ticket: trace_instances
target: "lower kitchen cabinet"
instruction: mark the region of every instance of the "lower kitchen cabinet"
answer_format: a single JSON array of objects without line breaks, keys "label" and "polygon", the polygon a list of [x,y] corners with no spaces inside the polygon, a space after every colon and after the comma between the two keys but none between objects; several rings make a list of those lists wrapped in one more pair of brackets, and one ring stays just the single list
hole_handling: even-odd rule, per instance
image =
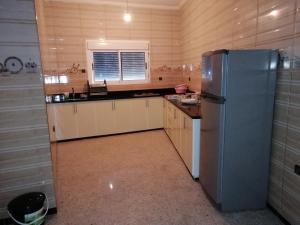
[{"label": "lower kitchen cabinet", "polygon": [[67,103],[65,104],[56,104],[55,107],[51,105],[52,109],[53,117],[54,124],[51,126],[53,126],[52,130],[54,130],[55,134],[55,139],[57,140],[61,140],[75,138],[77,137],[77,127],[76,108],[76,104],[71,103]]},{"label": "lower kitchen cabinet", "polygon": [[114,109],[115,118],[116,122],[116,128],[115,133],[120,133],[152,129],[163,128],[163,99],[160,97],[156,97],[154,98],[143,98],[131,99],[115,100],[113,109]]},{"label": "lower kitchen cabinet", "polygon": [[163,111],[164,113],[163,106],[163,98],[148,98],[150,99],[146,99],[146,104],[148,109],[147,112],[148,116],[147,114],[148,123],[147,125],[148,129],[164,128],[163,127]]},{"label": "lower kitchen cabinet", "polygon": [[168,113],[167,109],[168,101],[167,99],[163,99],[163,126],[167,134],[168,132],[167,128],[168,126],[167,122],[168,116],[167,118]]},{"label": "lower kitchen cabinet", "polygon": [[114,112],[114,101],[108,100],[104,100],[102,101],[92,102],[93,105],[94,103],[95,109],[95,122],[97,129],[97,135],[107,135],[115,133],[116,128],[116,124]]},{"label": "lower kitchen cabinet", "polygon": [[171,134],[171,128],[172,122],[173,120],[171,114],[172,116],[172,107],[169,105],[172,103],[167,102],[169,101],[165,99],[164,102],[165,103],[164,106],[164,128],[166,133],[170,136]]},{"label": "lower kitchen cabinet", "polygon": [[49,105],[47,105],[47,111],[48,123],[49,133],[50,141],[52,142],[56,140],[55,123],[54,111],[54,107],[53,107]]},{"label": "lower kitchen cabinet", "polygon": [[191,172],[192,168],[192,163],[193,151],[192,147],[193,143],[193,124],[192,119],[191,119],[183,113],[181,115],[181,124],[180,128],[181,134],[181,140],[180,151],[182,155],[182,159],[183,159],[186,165]]},{"label": "lower kitchen cabinet", "polygon": [[48,104],[47,107],[50,136],[51,141],[55,141],[78,138],[112,134],[152,129],[163,128],[163,99],[160,97],[154,97],[150,98],[125,99],[117,100],[109,100],[85,102]]},{"label": "lower kitchen cabinet", "polygon": [[172,118],[170,123],[171,125],[171,134],[173,142],[173,143],[177,149],[181,152],[181,125],[180,121],[181,117],[181,112],[175,107],[173,107],[171,113],[172,111],[171,118]]},{"label": "lower kitchen cabinet", "polygon": [[74,104],[76,108],[77,134],[78,137],[87,137],[97,135],[97,125],[95,124],[96,118],[95,113],[95,104],[94,104],[90,102],[85,102],[78,104]]},{"label": "lower kitchen cabinet", "polygon": [[172,142],[177,150],[180,152],[181,151],[180,144],[180,110],[177,109],[174,105],[167,101],[166,104],[166,126],[165,128],[166,132],[172,141]]},{"label": "lower kitchen cabinet", "polygon": [[181,132],[181,150],[183,159],[187,167],[194,178],[198,178],[199,177],[200,163],[200,119],[191,119],[190,117],[183,113],[181,113],[181,123],[183,123],[180,128]]},{"label": "lower kitchen cabinet", "polygon": [[165,120],[164,127],[166,132],[183,161],[194,179],[199,177],[200,150],[200,119],[193,119],[189,116],[183,112],[171,103],[165,100],[165,105],[164,110]]},{"label": "lower kitchen cabinet", "polygon": [[136,131],[148,129],[147,122],[147,115],[148,111],[147,102],[149,100],[141,98],[143,99],[132,99],[131,103],[130,101],[131,108],[131,112],[129,118],[126,119],[129,119],[130,117],[131,129],[130,131]]},{"label": "lower kitchen cabinet", "polygon": [[[114,101],[114,111],[116,123],[116,128],[115,132],[118,133],[130,132],[133,131],[134,126],[133,122],[133,104],[137,102],[133,102],[134,99],[125,99],[123,100],[118,100]],[[143,107],[145,108],[144,104]]]},{"label": "lower kitchen cabinet", "polygon": [[49,127],[50,135],[50,141],[71,139],[81,137],[85,137],[92,136],[96,135],[97,131],[97,127],[95,121],[95,105],[91,103],[67,103],[63,104],[52,104],[47,106],[48,118]]}]

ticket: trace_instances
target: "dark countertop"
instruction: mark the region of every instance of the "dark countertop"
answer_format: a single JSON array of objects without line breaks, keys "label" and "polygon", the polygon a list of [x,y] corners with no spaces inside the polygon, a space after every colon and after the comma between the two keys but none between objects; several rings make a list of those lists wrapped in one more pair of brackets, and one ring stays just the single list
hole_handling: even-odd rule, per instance
[{"label": "dark countertop", "polygon": [[[47,104],[58,103],[67,103],[76,102],[95,101],[106,100],[127,99],[136,98],[155,97],[164,96],[170,94],[175,94],[175,92],[174,88],[165,88],[163,89],[154,89],[140,90],[118,91],[111,91],[107,92],[107,95],[99,96],[90,96],[89,97],[87,93],[76,93],[74,98],[65,99],[63,98],[63,94],[52,95],[50,96],[46,96],[46,102]],[[83,94],[87,96],[83,98],[79,96]]]},{"label": "dark countertop", "polygon": [[[92,101],[110,100],[123,99],[141,98],[152,97],[158,97],[175,94],[174,88],[165,88],[163,89],[154,89],[140,90],[118,91],[111,91],[107,92],[107,95],[101,96],[90,96],[86,93],[76,93],[74,99],[64,99],[61,94],[46,96],[46,103],[49,104],[56,103],[54,104],[61,103],[83,102]],[[182,111],[188,115],[193,119],[201,119],[200,104],[192,105],[184,104],[176,100],[168,100],[172,103]],[[87,97],[79,97],[83,94]],[[192,93],[191,90],[187,92]],[[51,101],[48,100],[51,99]]]},{"label": "dark countertop", "polygon": [[184,104],[182,103],[178,100],[172,100],[168,99],[169,103],[170,102],[182,111],[193,119],[201,119],[201,104],[199,103],[194,105],[188,104]]}]

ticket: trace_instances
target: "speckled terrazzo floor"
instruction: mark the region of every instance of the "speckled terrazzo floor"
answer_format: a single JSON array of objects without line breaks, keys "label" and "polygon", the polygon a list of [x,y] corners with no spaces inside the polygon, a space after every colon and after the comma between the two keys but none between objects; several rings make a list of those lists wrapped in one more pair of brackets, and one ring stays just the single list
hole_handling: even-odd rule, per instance
[{"label": "speckled terrazzo floor", "polygon": [[279,220],[270,210],[266,210],[228,214],[222,214],[215,210],[205,196],[198,182],[194,182],[163,130],[113,136],[60,143],[53,147],[54,152],[58,211],[57,215],[49,216],[46,224],[51,225],[165,225],[169,224],[178,225],[282,225]]}]

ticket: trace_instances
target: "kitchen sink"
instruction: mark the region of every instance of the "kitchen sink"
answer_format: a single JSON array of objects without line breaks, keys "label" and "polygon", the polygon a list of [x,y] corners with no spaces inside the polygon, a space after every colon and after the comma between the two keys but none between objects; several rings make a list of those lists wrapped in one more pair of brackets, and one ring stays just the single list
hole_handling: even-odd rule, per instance
[{"label": "kitchen sink", "polygon": [[137,93],[133,94],[133,97],[145,97],[158,96],[161,94],[157,93],[149,93],[145,92],[147,93]]}]

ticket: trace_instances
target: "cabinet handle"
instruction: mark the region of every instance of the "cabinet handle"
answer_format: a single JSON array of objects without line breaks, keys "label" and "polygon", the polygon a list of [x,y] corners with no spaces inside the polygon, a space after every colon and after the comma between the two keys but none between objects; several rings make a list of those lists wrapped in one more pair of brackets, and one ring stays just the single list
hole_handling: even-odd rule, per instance
[{"label": "cabinet handle", "polygon": [[174,119],[176,119],[176,110],[174,108]]},{"label": "cabinet handle", "polygon": [[184,123],[183,126],[184,124],[183,128],[185,129],[186,128],[186,124],[185,117],[184,116],[184,121],[183,121]]},{"label": "cabinet handle", "polygon": [[73,112],[75,115],[76,111],[75,104],[73,104]]},{"label": "cabinet handle", "polygon": [[55,132],[55,126],[52,126],[52,131]]},{"label": "cabinet handle", "polygon": [[149,106],[149,101],[150,100],[146,99],[146,105],[147,109]]}]

